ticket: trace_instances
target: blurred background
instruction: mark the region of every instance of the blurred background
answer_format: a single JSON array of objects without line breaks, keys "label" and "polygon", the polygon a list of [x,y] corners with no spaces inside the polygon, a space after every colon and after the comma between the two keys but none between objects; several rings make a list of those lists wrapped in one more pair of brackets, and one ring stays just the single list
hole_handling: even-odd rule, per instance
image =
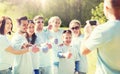
[{"label": "blurred background", "polygon": [[[86,20],[91,20],[89,19],[97,20],[101,24],[108,20],[105,17],[103,13],[103,0],[0,0],[0,16],[8,16],[12,18],[14,26],[16,23],[16,19],[20,17],[21,16],[26,16],[30,19],[33,19],[34,16],[39,15],[43,16],[45,20],[45,26],[47,26],[47,23],[50,17],[55,16],[59,16],[61,18],[62,22],[62,27],[67,28],[69,24],[70,21],[74,19],[76,19],[80,21],[81,21],[82,25],[82,27],[84,27]],[[89,70],[88,68],[88,74],[94,74],[96,66],[96,59],[97,61],[96,56],[97,58],[96,53],[96,51],[93,51],[93,52],[87,55],[88,61]],[[16,28],[17,27],[14,27],[14,32]]]},{"label": "blurred background", "polygon": [[104,18],[103,9],[103,0],[0,0],[0,16],[6,15],[11,17],[14,20],[21,16],[22,16],[26,15],[29,19],[33,19],[34,16],[39,15],[43,16],[45,20],[45,25],[47,25],[47,23],[50,17],[53,16],[59,16],[61,18],[62,22],[62,27],[67,27],[69,23],[72,19],[79,19],[77,20],[81,21],[83,27],[85,25],[85,21],[91,19],[95,19],[99,21],[101,23],[105,22],[106,20],[105,16]]}]

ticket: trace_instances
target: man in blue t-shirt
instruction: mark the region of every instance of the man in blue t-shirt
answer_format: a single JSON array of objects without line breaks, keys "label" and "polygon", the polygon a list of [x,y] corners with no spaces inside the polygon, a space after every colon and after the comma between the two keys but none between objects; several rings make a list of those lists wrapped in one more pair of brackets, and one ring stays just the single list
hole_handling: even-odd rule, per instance
[{"label": "man in blue t-shirt", "polygon": [[96,69],[96,74],[120,74],[120,57],[119,59],[120,53],[119,55],[120,49],[120,44],[119,46],[120,38],[120,32],[119,34],[120,28],[120,0],[104,0],[104,12],[106,16],[109,20],[109,21],[102,25],[97,26],[91,33],[91,26],[88,22],[87,25],[85,27],[84,32],[85,30],[85,35],[82,45],[82,51],[81,53],[85,55],[91,52],[92,50],[97,49],[97,54],[98,58],[97,62],[98,61]]}]

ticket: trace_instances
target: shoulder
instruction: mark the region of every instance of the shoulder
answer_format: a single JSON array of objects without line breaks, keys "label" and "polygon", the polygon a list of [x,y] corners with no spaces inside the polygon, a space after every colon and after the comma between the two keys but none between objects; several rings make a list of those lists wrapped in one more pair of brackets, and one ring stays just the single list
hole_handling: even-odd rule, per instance
[{"label": "shoulder", "polygon": [[63,29],[59,29],[59,32],[62,33],[63,33],[64,30]]},{"label": "shoulder", "polygon": [[20,38],[21,37],[19,33],[18,35],[17,31],[13,36],[13,38]]},{"label": "shoulder", "polygon": [[6,36],[2,35],[0,35],[0,42],[3,41],[7,40]]},{"label": "shoulder", "polygon": [[10,44],[10,43],[6,36],[4,35],[0,35],[0,45],[1,45],[0,49],[3,49],[9,46]]},{"label": "shoulder", "polygon": [[78,39],[83,39],[84,37],[84,35],[82,33],[79,37],[78,35]]}]

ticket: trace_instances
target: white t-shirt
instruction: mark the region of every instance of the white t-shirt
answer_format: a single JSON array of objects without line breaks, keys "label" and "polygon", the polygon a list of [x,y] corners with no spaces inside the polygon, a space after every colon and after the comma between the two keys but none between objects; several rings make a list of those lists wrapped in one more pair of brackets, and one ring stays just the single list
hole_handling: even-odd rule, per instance
[{"label": "white t-shirt", "polygon": [[[33,74],[33,68],[32,63],[31,54],[32,53],[28,52],[20,55],[16,55],[15,64],[15,74],[19,73],[20,74]],[[15,48],[13,49],[21,50],[22,45],[25,43],[27,43],[27,39],[25,38],[26,37],[18,33],[16,33],[13,37],[11,42],[13,47]]]},{"label": "white t-shirt", "polygon": [[[51,66],[51,51],[47,50],[49,51],[45,53],[46,52],[42,52],[42,50],[40,46],[41,51],[40,49],[39,56],[39,67],[44,67]],[[36,32],[37,38],[35,43],[42,46],[43,43],[44,44],[48,42],[48,40],[47,35],[45,31],[41,31],[43,32]],[[44,46],[45,45],[43,45],[43,46]]]},{"label": "white t-shirt", "polygon": [[47,34],[49,41],[52,39],[58,39],[58,44],[57,45],[53,43],[51,43],[52,45],[52,56],[53,64],[55,62],[59,62],[59,58],[57,57],[58,45],[62,43],[63,43],[62,36],[63,31],[64,30],[60,29],[56,32],[50,31],[47,32]]},{"label": "white t-shirt", "polygon": [[9,67],[13,66],[14,60],[14,54],[11,53],[6,51],[6,47],[7,49],[10,45],[10,43],[5,35],[1,35],[0,33],[0,70],[8,69]]},{"label": "white t-shirt", "polygon": [[[88,70],[88,66],[87,59],[85,55],[80,54],[80,46],[83,39],[83,35],[81,35],[77,37],[72,37],[72,40],[71,45],[77,48],[78,49],[76,49],[79,55],[80,62],[79,66],[80,70],[78,71],[83,72],[85,72],[85,74]],[[76,52],[76,54],[77,54],[77,53]]]},{"label": "white t-shirt", "polygon": [[58,52],[60,52],[64,53],[68,52],[68,51],[72,53],[72,57],[70,59],[64,58],[59,58],[59,64],[58,73],[61,74],[74,74],[75,69],[74,71],[75,67],[75,61],[79,61],[78,53],[77,55],[76,52],[77,52],[74,47],[70,46],[68,46],[62,45],[64,46],[60,46],[58,50]]},{"label": "white t-shirt", "polygon": [[[39,52],[33,53],[35,52],[31,52],[31,56],[32,60],[33,69],[39,69],[39,62],[40,64],[39,59]],[[30,41],[33,39],[29,38]],[[36,44],[36,43],[35,42],[35,44]]]}]

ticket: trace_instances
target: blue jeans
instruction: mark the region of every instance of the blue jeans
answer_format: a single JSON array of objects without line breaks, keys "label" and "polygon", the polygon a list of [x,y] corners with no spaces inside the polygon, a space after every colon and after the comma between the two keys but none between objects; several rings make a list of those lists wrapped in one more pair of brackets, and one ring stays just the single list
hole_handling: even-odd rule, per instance
[{"label": "blue jeans", "polygon": [[39,74],[52,74],[52,70],[51,66],[47,66],[45,67],[40,67],[39,70]]},{"label": "blue jeans", "polygon": [[1,70],[0,69],[0,74],[12,74],[12,68],[7,68],[9,69]]},{"label": "blue jeans", "polygon": [[39,74],[39,69],[34,69],[34,74]]}]

